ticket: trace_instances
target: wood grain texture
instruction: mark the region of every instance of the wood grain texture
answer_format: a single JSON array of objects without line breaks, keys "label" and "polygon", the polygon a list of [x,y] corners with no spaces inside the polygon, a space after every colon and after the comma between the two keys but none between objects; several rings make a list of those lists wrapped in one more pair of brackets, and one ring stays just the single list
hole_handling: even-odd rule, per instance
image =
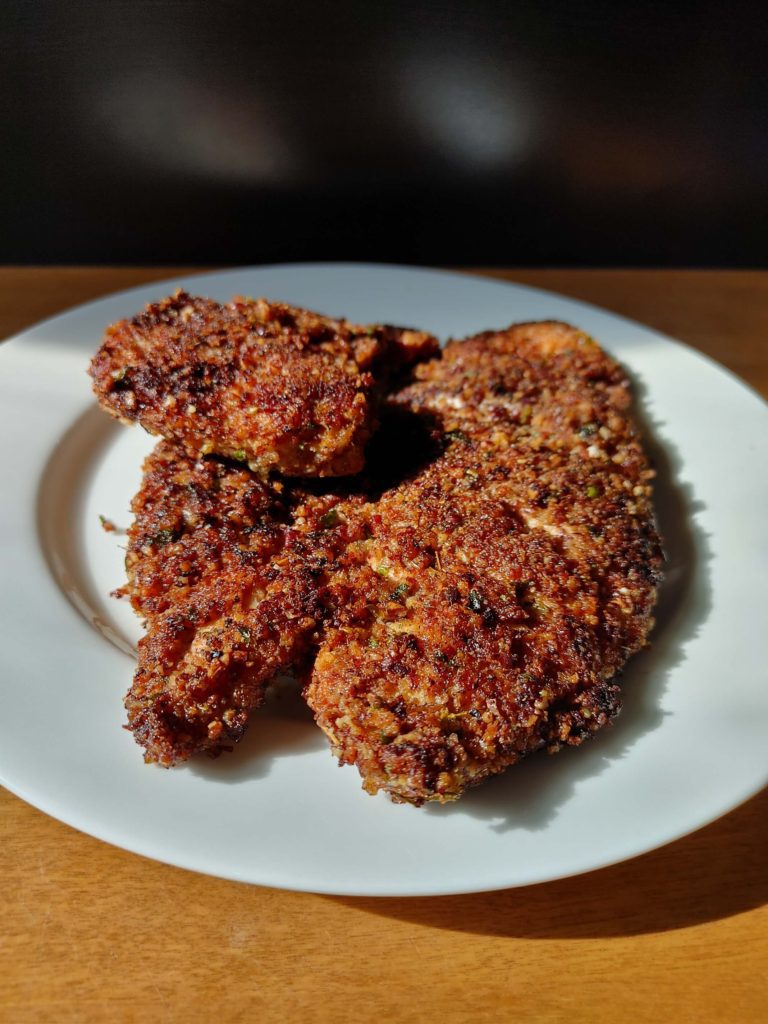
[{"label": "wood grain texture", "polygon": [[[768,1002],[768,791],[706,828],[660,850],[615,867],[555,883],[476,896],[406,900],[344,899],[280,892],[212,879],[149,861],[83,836],[0,790],[0,839],[4,916],[0,932],[0,1021],[16,1022],[187,1021],[373,1021],[570,1022],[765,1022]],[[514,271],[492,274],[566,293],[643,321],[708,353],[766,394],[768,386],[768,274],[738,272]],[[0,337],[76,303],[144,281],[175,276],[174,268],[0,269]]]}]

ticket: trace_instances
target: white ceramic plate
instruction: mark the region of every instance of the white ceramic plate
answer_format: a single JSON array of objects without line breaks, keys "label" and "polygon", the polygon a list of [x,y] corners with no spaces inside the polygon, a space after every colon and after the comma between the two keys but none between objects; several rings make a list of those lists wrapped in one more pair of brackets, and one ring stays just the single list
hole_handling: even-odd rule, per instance
[{"label": "white ceramic plate", "polygon": [[[339,894],[420,895],[478,891],[541,882],[601,867],[653,849],[713,820],[757,792],[768,781],[768,690],[764,657],[768,419],[763,402],[724,370],[676,342],[605,311],[539,290],[453,274],[392,267],[335,264],[284,266],[228,271],[149,285],[82,306],[28,330],[0,348],[0,628],[2,635],[0,782],[33,805],[87,833],[150,857],[210,874],[272,886]],[[147,766],[123,723],[122,698],[133,672],[133,648],[141,630],[128,606],[107,596],[123,579],[121,538],[100,529],[99,513],[127,526],[129,501],[139,482],[141,458],[153,443],[139,428],[125,429],[96,408],[84,370],[105,326],[178,286],[222,300],[238,293],[267,296],[365,322],[386,321],[418,326],[445,338],[541,317],[570,321],[591,333],[629,369],[635,380],[659,473],[657,508],[670,559],[653,647],[634,659],[624,676],[625,710],[615,725],[582,747],[552,757],[536,756],[450,806],[415,809],[364,795],[354,768],[339,769],[299,697],[287,687],[276,694],[234,754],[169,771]]]}]

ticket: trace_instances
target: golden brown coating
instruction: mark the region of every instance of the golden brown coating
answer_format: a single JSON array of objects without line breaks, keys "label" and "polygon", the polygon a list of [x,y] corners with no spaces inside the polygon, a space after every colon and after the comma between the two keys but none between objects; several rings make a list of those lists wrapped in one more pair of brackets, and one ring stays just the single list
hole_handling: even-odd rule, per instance
[{"label": "golden brown coating", "polygon": [[94,389],[103,407],[124,422],[138,421],[148,431],[178,443],[192,456],[213,453],[243,462],[263,475],[273,469],[289,476],[337,476],[355,473],[362,468],[364,446],[375,427],[378,392],[399,369],[435,353],[438,342],[426,333],[384,326],[358,326],[264,299],[236,299],[225,305],[180,291],[133,317],[110,326],[90,367]]},{"label": "golden brown coating", "polygon": [[579,743],[613,718],[621,706],[616,677],[630,655],[646,643],[660,574],[661,554],[651,509],[650,471],[631,419],[629,387],[623,371],[588,336],[561,323],[523,324],[448,345],[442,357],[416,367],[414,381],[386,399],[380,430],[369,446],[366,474],[330,492],[327,484],[261,478],[242,467],[213,458],[195,459],[162,442],[148,460],[129,538],[128,564],[132,602],[149,624],[134,684],[126,700],[130,725],[149,759],[169,766],[197,751],[215,752],[236,742],[276,672],[298,664],[308,673],[307,699],[341,763],[357,764],[367,791],[385,790],[396,802],[446,801],[533,751]]},{"label": "golden brown coating", "polygon": [[629,656],[647,641],[662,559],[652,513],[649,469],[629,415],[629,390],[621,369],[584,334],[559,323],[523,325],[450,344],[441,358],[416,369],[417,381],[391,398],[392,414],[378,438],[381,451],[419,452],[423,463],[362,508],[337,506],[351,537],[328,586],[333,609],[305,696],[341,761],[356,764],[370,793],[383,788],[396,802],[446,801],[536,749],[579,743],[619,711],[619,690],[614,678]]},{"label": "golden brown coating", "polygon": [[139,665],[126,702],[129,725],[148,760],[169,766],[199,751],[217,752],[242,737],[250,711],[263,701],[266,688],[277,672],[296,662],[306,650],[319,624],[325,564],[334,558],[327,541],[341,532],[330,528],[335,495],[315,496],[290,489],[279,481],[266,482],[245,468],[208,458],[195,460],[162,441],[145,462],[143,484],[133,503],[134,516],[126,561],[132,605],[147,622],[147,634],[139,643]]}]

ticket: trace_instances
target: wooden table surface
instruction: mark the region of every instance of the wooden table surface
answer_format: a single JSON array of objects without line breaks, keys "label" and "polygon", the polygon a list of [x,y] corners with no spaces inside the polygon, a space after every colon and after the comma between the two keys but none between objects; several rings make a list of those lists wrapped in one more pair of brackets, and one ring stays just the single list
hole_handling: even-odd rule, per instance
[{"label": "wooden table surface", "polygon": [[[489,894],[444,898],[392,899],[333,898],[265,889],[205,877],[146,860],[78,833],[0,790],[3,922],[0,926],[0,1020],[9,1022],[174,1021],[339,1021],[598,1022],[767,1022],[768,1014],[768,790],[710,826],[667,847],[617,866],[559,882]],[[646,323],[703,350],[768,395],[768,272],[492,270],[486,273],[583,298]],[[180,268],[0,268],[0,338],[75,304],[141,282],[173,276]]]}]

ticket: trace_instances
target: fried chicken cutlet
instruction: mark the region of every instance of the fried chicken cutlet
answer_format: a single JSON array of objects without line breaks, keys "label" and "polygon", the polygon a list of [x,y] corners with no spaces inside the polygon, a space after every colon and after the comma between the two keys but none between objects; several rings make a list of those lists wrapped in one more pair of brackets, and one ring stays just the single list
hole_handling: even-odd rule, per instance
[{"label": "fried chicken cutlet", "polygon": [[334,561],[333,543],[344,542],[343,531],[333,529],[335,494],[315,496],[278,481],[266,481],[241,466],[210,458],[195,459],[162,441],[145,461],[143,483],[133,502],[134,521],[130,529],[126,565],[129,581],[126,589],[135,610],[146,620],[147,632],[139,645],[139,665],[126,700],[129,727],[145,752],[145,760],[171,766],[198,752],[215,753],[242,738],[250,712],[261,703],[275,674],[295,663],[309,648],[321,623],[325,565]]},{"label": "fried chicken cutlet", "polygon": [[163,441],[147,461],[142,489],[136,497],[127,563],[133,604],[149,625],[133,686],[126,700],[130,725],[150,760],[170,766],[198,751],[216,752],[237,742],[275,673],[300,663],[308,671],[307,699],[341,763],[357,764],[367,791],[385,790],[396,802],[446,801],[535,750],[579,743],[617,714],[621,703],[616,677],[629,656],[647,641],[662,559],[650,504],[652,477],[631,419],[628,383],[621,369],[582,333],[559,323],[522,325],[449,344],[443,357],[417,367],[414,381],[387,398],[381,429],[369,449],[369,467],[341,493],[297,481],[264,478],[216,458],[193,458]]},{"label": "fried chicken cutlet", "polygon": [[125,423],[137,421],[148,431],[175,442],[191,456],[215,454],[241,462],[265,476],[272,469],[288,476],[338,476],[356,473],[362,468],[364,446],[375,428],[379,393],[406,366],[433,355],[439,349],[435,338],[423,332],[378,325],[360,326],[263,299],[236,299],[225,305],[179,291],[132,318],[111,325],[90,367],[95,392],[104,408]]},{"label": "fried chicken cutlet", "polygon": [[380,435],[383,451],[410,452],[428,435],[431,451],[408,477],[392,484],[390,467],[384,492],[363,506],[336,508],[351,537],[327,588],[333,607],[305,695],[340,762],[357,765],[368,793],[384,790],[397,802],[447,801],[537,749],[579,744],[618,713],[621,695],[615,678],[629,656],[643,646],[650,630],[662,558],[651,507],[651,476],[631,418],[629,387],[623,371],[585,334],[559,323],[525,324],[449,344],[442,357],[415,369],[418,380],[390,398],[390,421]]}]

